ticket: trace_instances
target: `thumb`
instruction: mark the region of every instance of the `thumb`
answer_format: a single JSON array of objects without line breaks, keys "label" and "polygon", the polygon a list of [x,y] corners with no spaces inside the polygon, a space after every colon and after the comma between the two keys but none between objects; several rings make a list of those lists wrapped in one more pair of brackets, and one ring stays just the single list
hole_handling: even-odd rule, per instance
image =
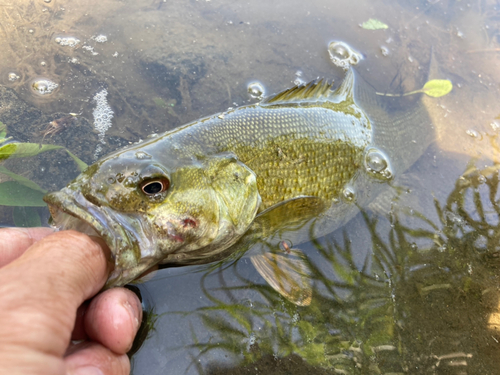
[{"label": "thumb", "polygon": [[103,246],[99,239],[93,239],[83,234],[73,231],[62,231],[48,236],[35,243],[23,255],[0,270],[0,327],[0,345],[4,342],[54,355],[59,357],[63,355],[69,343],[78,307],[82,302],[96,294],[103,286],[108,274],[108,266]]}]

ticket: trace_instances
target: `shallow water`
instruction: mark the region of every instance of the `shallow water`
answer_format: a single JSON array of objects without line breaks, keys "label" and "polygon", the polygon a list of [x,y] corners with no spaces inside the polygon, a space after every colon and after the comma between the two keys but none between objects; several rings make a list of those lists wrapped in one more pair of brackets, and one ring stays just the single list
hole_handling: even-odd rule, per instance
[{"label": "shallow water", "polygon": [[[499,251],[498,132],[499,124],[500,3],[493,1],[335,1],[205,1],[176,2],[150,1],[4,1],[0,1],[0,84],[14,91],[24,103],[0,96],[0,120],[8,126],[8,134],[21,141],[41,142],[48,123],[70,112],[79,114],[69,127],[43,141],[65,146],[88,163],[116,148],[234,106],[257,101],[248,93],[248,85],[258,81],[269,95],[291,86],[298,79],[306,82],[320,76],[340,80],[344,71],[331,63],[327,46],[332,39],[345,42],[364,55],[356,70],[379,92],[395,94],[419,89],[425,82],[431,57],[439,68],[430,74],[454,82],[453,92],[441,98],[423,98],[436,127],[437,139],[411,169],[395,181],[384,198],[331,235],[300,246],[313,267],[314,297],[310,307],[296,307],[282,298],[265,283],[246,257],[219,267],[209,266],[162,269],[153,280],[139,286],[146,303],[152,309],[149,335],[133,357],[133,374],[170,373],[314,373],[381,374],[387,373],[472,374],[496,373],[500,363]],[[59,189],[78,173],[68,156],[61,152],[40,154],[28,163],[10,159],[3,165],[51,190]],[[112,114],[111,127],[103,133],[92,132],[96,94],[105,89]],[[42,96],[31,88],[35,79],[50,80],[59,86]],[[385,30],[366,30],[358,26],[372,17],[389,25]],[[12,208],[0,207],[1,225],[12,225]],[[42,217],[47,217],[47,209],[38,209]]]}]

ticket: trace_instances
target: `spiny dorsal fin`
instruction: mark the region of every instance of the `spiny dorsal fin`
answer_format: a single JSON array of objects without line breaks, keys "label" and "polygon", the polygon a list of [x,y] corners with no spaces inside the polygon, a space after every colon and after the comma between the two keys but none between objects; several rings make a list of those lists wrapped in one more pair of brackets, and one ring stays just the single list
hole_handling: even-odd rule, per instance
[{"label": "spiny dorsal fin", "polygon": [[289,89],[283,91],[277,94],[264,99],[260,104],[263,105],[270,105],[311,102],[325,101],[340,102],[347,99],[352,98],[354,85],[354,75],[351,68],[346,74],[344,80],[337,90],[333,91],[333,83],[323,79],[317,79],[308,83],[297,85]]},{"label": "spiny dorsal fin", "polygon": [[339,102],[349,100],[354,100],[354,94],[355,78],[354,74],[353,69],[349,69],[346,74],[342,83],[332,95],[330,99],[331,100],[338,103]]}]

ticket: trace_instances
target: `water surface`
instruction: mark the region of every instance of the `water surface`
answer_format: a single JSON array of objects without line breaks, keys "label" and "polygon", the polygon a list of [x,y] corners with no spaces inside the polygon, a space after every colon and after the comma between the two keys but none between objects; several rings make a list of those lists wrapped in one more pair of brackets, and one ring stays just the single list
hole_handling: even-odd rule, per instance
[{"label": "water surface", "polygon": [[[423,99],[436,128],[436,140],[414,166],[389,186],[384,196],[345,226],[326,237],[300,245],[313,269],[314,291],[311,307],[298,307],[283,299],[264,282],[246,257],[215,267],[208,266],[162,269],[154,279],[140,286],[145,301],[151,309],[150,331],[133,357],[133,374],[169,373],[173,374],[292,373],[393,374],[494,374],[500,366],[499,263],[498,150],[500,62],[499,6],[497,1],[303,1],[124,1],[1,0],[0,5],[0,120],[8,126],[8,134],[20,141],[41,142],[48,124],[70,112],[79,114],[68,128],[44,139],[44,143],[63,145],[88,163],[113,150],[204,116],[256,101],[248,92],[249,83],[259,82],[267,95],[320,76],[341,81],[344,71],[331,63],[327,45],[334,40],[346,42],[364,56],[356,70],[379,92],[396,94],[416,90],[425,83],[431,58],[435,63],[434,77],[453,81],[454,90],[443,98]],[[60,189],[78,173],[70,158],[62,152],[45,153],[29,160],[8,160],[4,166],[39,183],[46,190]],[[110,128],[99,134],[94,128],[95,96],[102,91],[113,114]],[[34,93],[33,82],[43,79],[57,85],[51,93]],[[385,30],[365,30],[359,25],[373,17],[389,26]],[[0,207],[2,225],[12,225],[12,207]],[[46,208],[37,210],[46,219]]]}]

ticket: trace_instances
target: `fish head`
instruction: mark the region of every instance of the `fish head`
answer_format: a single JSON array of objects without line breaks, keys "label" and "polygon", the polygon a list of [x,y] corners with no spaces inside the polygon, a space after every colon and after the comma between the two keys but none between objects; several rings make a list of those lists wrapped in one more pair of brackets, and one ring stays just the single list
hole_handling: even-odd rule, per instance
[{"label": "fish head", "polygon": [[250,226],[260,205],[260,201],[255,174],[232,155],[220,155],[209,157],[176,158],[172,163],[165,162],[165,155],[157,158],[148,154],[149,158],[137,159],[137,151],[131,150],[115,154],[95,163],[60,191],[48,194],[43,198],[48,204],[54,224],[62,229],[74,229],[88,234],[101,236],[110,248],[114,259],[114,268],[105,287],[120,286],[132,281],[158,263],[174,263],[181,264],[200,263],[221,252],[238,240]]}]

